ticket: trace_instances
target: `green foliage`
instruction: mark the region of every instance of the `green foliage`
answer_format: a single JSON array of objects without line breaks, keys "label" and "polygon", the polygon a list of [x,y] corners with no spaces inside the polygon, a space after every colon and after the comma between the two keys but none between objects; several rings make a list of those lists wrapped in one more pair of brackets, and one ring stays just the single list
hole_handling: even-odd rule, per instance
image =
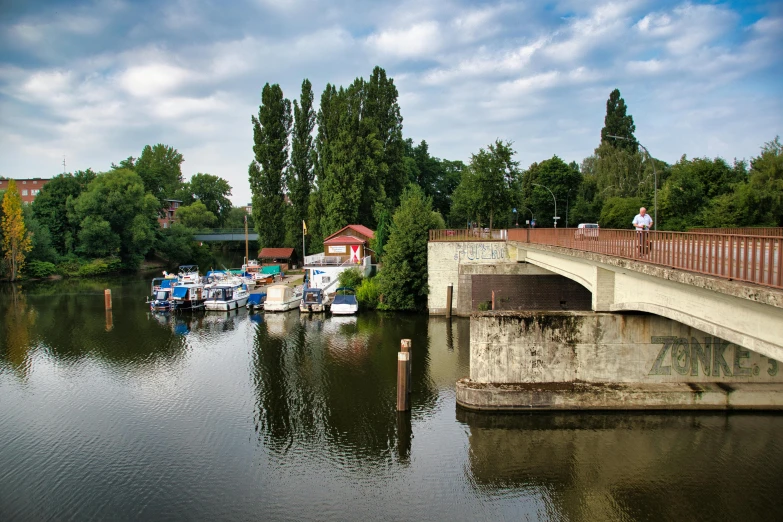
[{"label": "green foliage", "polygon": [[762,225],[783,226],[783,147],[778,136],[772,141],[764,144],[761,155],[751,160],[751,169],[749,182],[757,203],[755,224]]},{"label": "green foliage", "polygon": [[61,275],[68,277],[89,277],[116,272],[122,269],[122,262],[118,257],[97,258],[90,261],[70,255],[56,266],[56,272]]},{"label": "green foliage", "polygon": [[182,183],[181,165],[185,159],[175,148],[162,144],[157,144],[153,146],[146,145],[142,151],[141,155],[136,161],[134,166],[132,157],[124,169],[120,168],[114,170],[134,170],[141,178],[145,191],[150,193],[159,200],[159,208],[163,206],[164,200],[172,198]]},{"label": "green foliage", "polygon": [[361,272],[358,268],[350,268],[340,273],[338,279],[340,287],[347,287],[351,288],[356,289],[360,286],[363,279],[363,276]]},{"label": "green foliage", "polygon": [[604,228],[623,229],[631,228],[633,219],[638,213],[641,207],[644,206],[644,202],[639,198],[629,198],[613,197],[607,199],[602,209],[598,223]]},{"label": "green foliage", "polygon": [[252,196],[253,213],[258,234],[260,247],[278,247],[284,245],[285,235],[284,219],[285,207],[283,189],[283,175],[288,164],[288,139],[292,126],[291,102],[283,96],[283,92],[278,84],[271,85],[267,82],[262,90],[262,102],[259,108],[258,116],[251,116],[254,133],[254,159],[249,168],[249,177]]},{"label": "green foliage", "polygon": [[79,229],[79,221],[69,219],[67,208],[68,199],[75,200],[97,176],[90,168],[85,171],[78,171],[73,174],[62,174],[54,177],[44,185],[31,205],[35,216],[41,226],[49,230],[52,245],[61,256],[74,251],[76,247],[76,240]]},{"label": "green foliage", "polygon": [[185,226],[180,223],[175,223],[169,228],[160,230],[158,241],[156,245],[156,250],[157,254],[172,264],[196,264],[203,267],[215,265],[216,261],[208,245],[199,243],[193,240],[193,236],[194,230]]},{"label": "green foliage", "polygon": [[313,109],[313,98],[312,85],[306,78],[303,82],[299,101],[294,100],[294,118],[291,151],[291,165],[286,171],[286,184],[291,204],[287,209],[285,218],[286,226],[285,245],[296,249],[298,257],[302,257],[302,221],[307,221],[310,196],[314,178],[314,172],[313,167],[315,156],[314,142],[312,134],[315,126],[315,113]]},{"label": "green foliage", "polygon": [[566,225],[566,211],[577,198],[582,177],[577,165],[573,164],[567,164],[557,156],[553,157],[540,163],[533,163],[522,175],[521,191],[523,195],[522,204],[533,211],[537,218],[537,226],[549,227],[554,225],[555,207],[555,196],[557,204],[557,215],[562,219],[558,222],[561,227]]},{"label": "green foliage", "polygon": [[417,185],[410,185],[403,193],[400,205],[394,214],[389,240],[384,251],[384,266],[378,276],[383,301],[378,308],[388,310],[422,310],[426,305],[426,297],[428,292],[427,275],[427,253],[428,231],[435,225],[432,221],[432,202]]},{"label": "green foliage", "polygon": [[176,219],[185,227],[197,230],[213,227],[217,224],[218,220],[214,213],[208,210],[205,204],[198,199],[195,203],[187,206],[182,206],[178,208],[175,214]]},{"label": "green foliage", "polygon": [[159,228],[157,220],[158,199],[144,191],[144,185],[139,175],[132,171],[124,169],[117,169],[98,175],[75,201],[69,200],[69,219],[77,221],[82,225],[79,233],[80,249],[88,255],[104,255],[118,253],[124,265],[128,268],[136,267],[155,242],[155,233]]},{"label": "green foliage", "polygon": [[2,232],[2,248],[3,256],[11,281],[14,281],[24,266],[27,254],[32,248],[32,242],[24,222],[21,199],[14,180],[10,180],[7,191],[3,194],[2,205],[2,217],[0,221],[0,228]]},{"label": "green foliage", "polygon": [[26,266],[24,271],[29,276],[35,278],[43,278],[48,277],[56,273],[56,266],[54,263],[43,261],[30,261]]},{"label": "green foliage", "polygon": [[198,201],[204,204],[207,210],[216,217],[216,226],[224,226],[232,209],[232,204],[229,198],[232,189],[228,182],[220,177],[209,174],[197,173],[188,182],[184,183],[174,194],[173,198],[182,201],[182,206],[188,206]]},{"label": "green foliage", "polygon": [[29,231],[32,241],[32,248],[27,257],[29,261],[46,261],[54,263],[58,260],[58,254],[52,244],[51,235],[48,228],[40,223],[36,217],[33,209],[31,205],[23,205],[23,215],[26,229]]},{"label": "green foliage", "polygon": [[[625,150],[633,153],[637,151],[638,147],[634,133],[636,129],[632,116],[627,113],[627,108],[619,90],[615,88],[610,94],[606,107],[605,125],[601,131],[601,143],[606,143],[615,148]],[[618,136],[625,139],[618,140],[618,139],[609,138],[610,135]]]},{"label": "green foliage", "polygon": [[357,300],[361,308],[365,310],[372,310],[376,309],[379,303],[380,289],[377,278],[373,277],[374,278],[365,278],[361,280],[361,284],[356,291]]},{"label": "green foliage", "polygon": [[248,221],[248,230],[250,231],[254,230],[254,220],[252,214],[248,214],[244,207],[233,207],[230,211],[226,220],[223,225],[226,228],[244,228],[244,221],[246,217]]},{"label": "green foliage", "polygon": [[479,303],[477,307],[479,311],[489,311],[491,307],[491,302],[489,301],[484,301]]},{"label": "green foliage", "polygon": [[370,241],[372,250],[376,253],[379,262],[382,259],[385,246],[389,236],[391,221],[391,216],[389,212],[386,208],[382,208],[379,213],[379,216],[377,220],[377,225],[373,239]]}]

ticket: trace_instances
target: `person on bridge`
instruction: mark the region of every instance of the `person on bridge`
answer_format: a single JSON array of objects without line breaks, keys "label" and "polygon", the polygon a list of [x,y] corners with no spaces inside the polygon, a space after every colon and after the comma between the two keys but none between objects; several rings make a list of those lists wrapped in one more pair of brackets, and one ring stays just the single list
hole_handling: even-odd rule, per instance
[{"label": "person on bridge", "polygon": [[638,240],[639,257],[644,257],[649,251],[649,236],[648,232],[653,223],[652,218],[646,212],[646,208],[641,206],[639,213],[633,218],[632,225],[636,228]]}]

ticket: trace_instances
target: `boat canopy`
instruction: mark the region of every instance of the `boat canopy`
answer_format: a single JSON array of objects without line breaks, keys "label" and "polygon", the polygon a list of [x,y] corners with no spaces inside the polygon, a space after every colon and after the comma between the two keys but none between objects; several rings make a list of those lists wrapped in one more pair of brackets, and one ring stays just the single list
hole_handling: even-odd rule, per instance
[{"label": "boat canopy", "polygon": [[181,299],[185,298],[187,294],[188,288],[184,286],[177,286],[173,288],[172,296],[175,298],[179,298]]},{"label": "boat canopy", "polygon": [[165,279],[161,281],[160,288],[171,288],[173,280],[174,279]]},{"label": "boat canopy", "polygon": [[270,275],[275,275],[281,272],[281,268],[280,265],[269,265],[267,266],[263,266],[261,270],[262,275],[263,274]]},{"label": "boat canopy", "polygon": [[266,293],[256,293],[249,296],[247,304],[256,306],[261,304],[266,297]]}]

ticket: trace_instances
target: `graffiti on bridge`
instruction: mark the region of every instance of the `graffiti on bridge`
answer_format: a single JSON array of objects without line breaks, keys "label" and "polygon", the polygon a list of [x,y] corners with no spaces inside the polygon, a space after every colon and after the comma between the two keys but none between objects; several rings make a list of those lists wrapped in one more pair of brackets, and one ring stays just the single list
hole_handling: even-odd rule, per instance
[{"label": "graffiti on bridge", "polygon": [[505,243],[457,243],[455,246],[454,260],[461,260],[465,259],[470,261],[481,260],[497,260],[506,259],[507,256]]},{"label": "graffiti on bridge", "polygon": [[[672,375],[672,370],[681,375],[698,376],[700,366],[702,375],[716,377],[724,376],[729,377],[758,377],[764,370],[769,377],[777,376],[778,370],[778,361],[768,358],[737,345],[715,337],[705,337],[703,343],[692,336],[690,342],[687,338],[672,336],[665,336],[661,337],[653,336],[650,343],[663,345],[648,375]],[[733,346],[733,354],[728,349]],[[766,364],[761,360],[766,358]]]}]

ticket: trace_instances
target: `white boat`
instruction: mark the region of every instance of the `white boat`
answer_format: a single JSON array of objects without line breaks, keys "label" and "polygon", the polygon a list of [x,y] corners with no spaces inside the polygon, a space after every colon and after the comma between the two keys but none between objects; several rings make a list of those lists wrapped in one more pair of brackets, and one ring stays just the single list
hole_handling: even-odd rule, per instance
[{"label": "white boat", "polygon": [[207,310],[215,310],[226,311],[235,309],[245,307],[248,301],[249,293],[246,286],[240,282],[230,280],[207,286],[207,298],[204,304]]},{"label": "white boat", "polygon": [[356,314],[358,311],[358,302],[354,291],[352,288],[342,287],[337,289],[336,294],[330,305],[330,309],[333,315],[347,315]]},{"label": "white boat", "polygon": [[323,292],[320,288],[308,288],[304,290],[299,307],[301,312],[309,313],[310,312],[316,313],[325,312],[328,304]]},{"label": "white boat", "polygon": [[282,284],[268,286],[266,290],[267,295],[264,304],[264,311],[286,311],[295,309],[299,307],[302,297],[301,292],[297,292],[289,286]]}]

